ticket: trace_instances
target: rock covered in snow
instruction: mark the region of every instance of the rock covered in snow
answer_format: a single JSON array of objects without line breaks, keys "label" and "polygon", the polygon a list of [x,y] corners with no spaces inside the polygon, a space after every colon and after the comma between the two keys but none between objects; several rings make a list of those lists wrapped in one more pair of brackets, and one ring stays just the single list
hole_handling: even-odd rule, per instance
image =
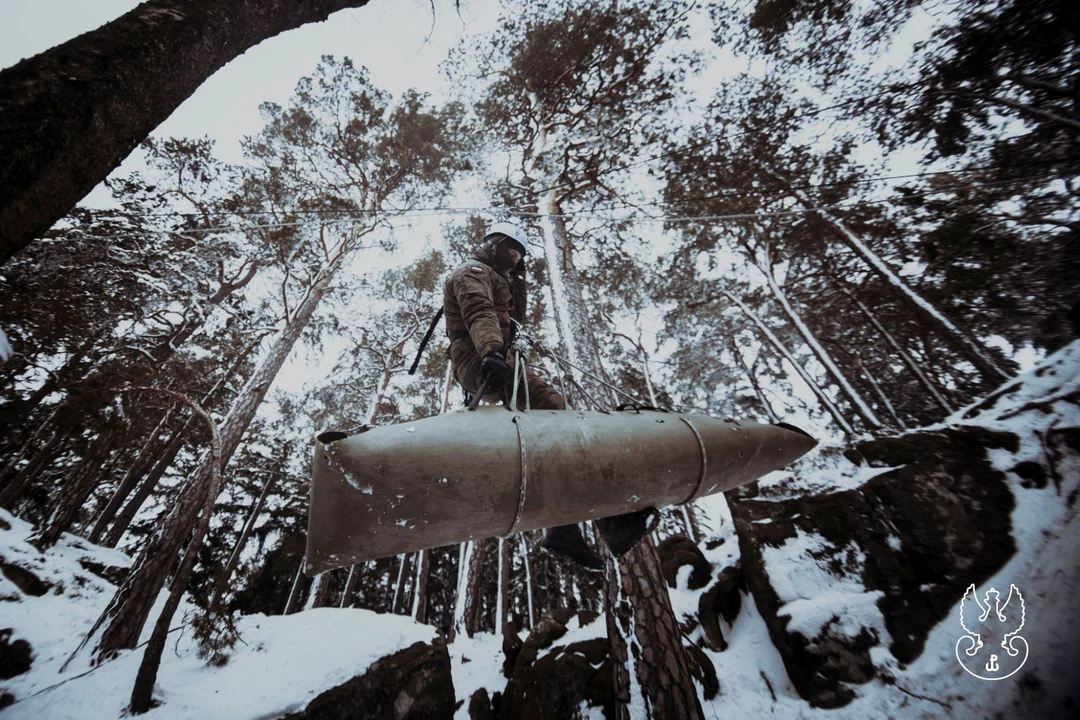
[{"label": "rock covered in snow", "polygon": [[427,720],[431,718],[448,718],[453,715],[456,703],[449,656],[444,640],[440,637],[429,643],[419,642],[374,662],[367,671],[343,684],[325,691],[312,700],[302,712],[284,716],[283,720]]},{"label": "rock covered in snow", "polygon": [[858,445],[846,454],[861,465],[891,469],[872,477],[859,487],[823,494],[782,498],[783,484],[755,494],[755,489],[731,497],[732,513],[738,533],[746,581],[799,694],[816,707],[839,707],[855,697],[848,684],[866,683],[878,674],[870,650],[886,646],[895,658],[906,663],[918,657],[929,629],[945,617],[970,583],[980,584],[1003,566],[1016,549],[1010,531],[1014,500],[1003,473],[987,458],[987,448],[1018,449],[1017,437],[978,428],[952,428],[875,440]]}]

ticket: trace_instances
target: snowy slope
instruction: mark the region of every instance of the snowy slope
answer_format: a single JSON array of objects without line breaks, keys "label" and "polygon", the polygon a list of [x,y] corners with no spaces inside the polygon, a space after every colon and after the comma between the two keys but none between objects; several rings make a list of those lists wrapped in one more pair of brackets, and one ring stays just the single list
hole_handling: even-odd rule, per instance
[{"label": "snowy slope", "polygon": [[[208,667],[197,656],[190,632],[174,631],[164,653],[155,696],[164,703],[143,717],[165,719],[236,720],[274,717],[301,709],[318,694],[361,674],[376,660],[417,642],[432,642],[436,630],[399,616],[380,615],[369,611],[324,608],[286,616],[253,615],[242,618],[237,626],[243,639],[223,668]],[[26,639],[35,651],[31,671],[3,683],[4,690],[16,696],[17,702],[0,713],[3,718],[52,719],[123,718],[141,657],[141,648],[91,670],[77,661],[63,674],[58,670],[111,597],[115,587],[79,566],[81,558],[112,566],[129,566],[130,560],[117,551],[95,547],[70,534],[44,557],[25,542],[32,527],[2,510],[0,516],[12,529],[0,532],[0,555],[6,563],[21,564],[55,587],[40,598],[22,593],[8,580],[0,581],[0,597],[11,598],[0,604],[0,628],[13,627],[13,640]],[[175,617],[182,618],[186,608],[182,605]]]}]

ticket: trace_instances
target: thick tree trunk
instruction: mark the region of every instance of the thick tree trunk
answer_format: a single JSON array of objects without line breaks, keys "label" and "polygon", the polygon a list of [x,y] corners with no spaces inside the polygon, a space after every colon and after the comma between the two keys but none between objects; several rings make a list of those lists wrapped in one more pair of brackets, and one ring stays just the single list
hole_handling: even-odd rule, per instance
[{"label": "thick tree trunk", "polygon": [[[613,661],[617,719],[664,718],[670,720],[703,717],[695,686],[683,651],[679,626],[673,612],[657,554],[648,537],[618,561],[607,554],[604,599],[609,645]],[[577,277],[570,240],[554,191],[549,191],[541,203],[542,216],[554,307],[560,338],[574,361],[598,377],[605,377],[599,351]],[[593,380],[591,393],[599,404],[611,399],[607,389]]]},{"label": "thick tree trunk", "polygon": [[204,494],[203,506],[196,509],[199,521],[187,546],[165,605],[155,624],[141,662],[131,696],[130,711],[134,714],[141,714],[151,709],[153,690],[172,619],[186,589],[198,558],[199,550],[210,526],[214,502],[220,489],[222,461],[222,447],[220,434],[214,421],[208,413],[189,399],[183,398],[205,424],[209,426],[212,434],[211,447],[209,455],[210,475],[208,492]]},{"label": "thick tree trunk", "polygon": [[616,719],[621,720],[638,720],[646,718],[661,720],[699,719],[704,717],[682,643],[682,635],[670,602],[659,559],[651,540],[646,539],[618,561],[609,560],[605,578],[606,616],[615,677]]},{"label": "thick tree trunk", "polygon": [[485,542],[481,540],[475,543],[468,569],[468,580],[466,592],[464,621],[467,635],[471,637],[482,629],[483,609],[483,570],[485,555]]},{"label": "thick tree trunk", "polygon": [[308,596],[303,609],[305,611],[317,608],[324,607],[328,598],[332,570],[320,574],[315,577],[309,589]]},{"label": "thick tree trunk", "polygon": [[268,38],[308,23],[321,21],[342,8],[365,6],[366,0],[232,0],[151,0],[109,23],[0,72],[0,263],[4,262],[69,211],[210,76],[244,51]]},{"label": "thick tree trunk", "polygon": [[[134,648],[153,602],[166,581],[173,562],[196,520],[196,514],[209,487],[210,475],[210,459],[205,457],[181,489],[173,507],[158,529],[144,546],[131,571],[88,636],[92,636],[104,621],[109,624],[102,634],[95,654],[99,657],[109,656],[119,650]],[[338,255],[320,276],[315,287],[309,292],[233,404],[221,427],[222,449],[222,467],[226,466],[274,379],[297,340],[310,321],[342,256]]]}]

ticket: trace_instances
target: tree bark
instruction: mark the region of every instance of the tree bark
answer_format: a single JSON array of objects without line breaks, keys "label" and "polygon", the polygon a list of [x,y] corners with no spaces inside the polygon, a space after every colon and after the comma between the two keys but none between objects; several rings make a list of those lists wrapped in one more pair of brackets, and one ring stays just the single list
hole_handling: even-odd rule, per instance
[{"label": "tree bark", "polygon": [[[801,366],[778,338],[759,316],[736,296],[725,290],[721,290],[720,295],[735,304],[755,325],[773,346],[792,366],[818,398],[824,408],[830,413],[837,424],[846,435],[851,436],[855,434],[853,429],[821,387]],[[692,303],[687,307],[695,307],[703,303]],[[702,302],[708,302],[716,298],[711,298]]]},{"label": "tree bark", "polygon": [[102,542],[106,547],[116,547],[130,526],[138,512],[154,490],[165,473],[172,465],[187,439],[188,431],[196,423],[193,416],[173,436],[164,452],[159,458],[147,476],[140,481],[138,486],[131,498],[119,513],[115,521]]},{"label": "tree bark", "polygon": [[0,72],[0,264],[6,261],[63,216],[113,169],[212,74],[249,48],[270,37],[311,22],[320,22],[339,9],[364,6],[368,0],[219,0],[150,0],[111,22]]},{"label": "tree bark", "polygon": [[511,559],[510,543],[508,539],[501,536],[498,540],[499,564],[498,591],[498,600],[495,619],[496,631],[502,638],[508,634],[508,620],[510,616],[510,577],[512,564]]},{"label": "tree bark", "polygon": [[735,361],[743,371],[746,376],[770,422],[774,424],[779,422],[779,418],[774,411],[750,367],[746,363],[738,346],[733,336],[728,343]]},{"label": "tree bark", "polygon": [[[615,684],[616,718],[629,720],[632,712],[645,711],[634,718],[704,718],[682,646],[681,636],[655,550],[650,539],[645,538],[619,561],[608,554],[604,583],[604,603]],[[554,308],[560,337],[574,363],[575,352],[582,367],[603,378],[604,370],[578,280],[569,237],[554,191],[549,189],[540,204]],[[610,398],[605,387],[594,381],[595,402]],[[561,245],[561,256],[556,252]]]},{"label": "tree bark", "polygon": [[700,719],[704,716],[682,644],[682,636],[670,602],[659,559],[651,540],[647,538],[619,560],[609,558],[604,585],[607,627],[613,662],[617,720],[639,720],[643,718],[662,720]]},{"label": "tree bark", "polygon": [[392,614],[404,614],[405,599],[406,593],[405,591],[408,578],[409,554],[406,553],[399,556],[399,562],[398,571],[391,608]]},{"label": "tree bark", "polygon": [[[221,438],[216,424],[208,413],[189,399],[183,398],[203,422],[210,426],[212,434],[210,456],[210,485],[202,506],[199,510],[200,518],[192,538],[188,543],[165,605],[157,620],[140,665],[132,692],[130,708],[132,714],[142,714],[152,708],[152,695],[170,624],[190,580],[202,542],[209,530],[214,502],[220,489],[222,461],[222,449]],[[172,395],[179,395],[166,390]]]},{"label": "tree bark", "polygon": [[[153,602],[166,581],[170,569],[184,539],[193,527],[201,501],[208,490],[210,478],[210,459],[205,457],[181,489],[175,504],[157,530],[144,546],[131,571],[88,636],[92,637],[103,623],[109,623],[100,638],[95,654],[99,658],[114,655],[118,650],[134,648]],[[235,401],[221,427],[223,468],[228,463],[269,388],[296,341],[311,319],[323,296],[326,288],[344,253],[338,255],[321,273],[311,289]]]},{"label": "tree bark", "polygon": [[63,442],[67,437],[64,432],[57,430],[43,447],[33,455],[31,459],[8,483],[0,494],[0,506],[11,511],[21,498],[25,489],[42,468],[48,465],[50,461],[59,455],[64,446]]},{"label": "tree bark", "polygon": [[476,541],[468,570],[468,579],[465,602],[465,629],[470,639],[482,628],[483,607],[483,569],[485,554],[485,541]]}]

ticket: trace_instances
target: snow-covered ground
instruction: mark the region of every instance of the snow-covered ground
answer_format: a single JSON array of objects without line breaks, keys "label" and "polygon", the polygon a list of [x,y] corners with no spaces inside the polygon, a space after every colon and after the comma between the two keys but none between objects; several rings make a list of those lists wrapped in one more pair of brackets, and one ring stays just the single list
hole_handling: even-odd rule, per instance
[{"label": "snow-covered ground", "polygon": [[[837,710],[815,710],[797,695],[751,596],[743,594],[742,610],[731,627],[722,625],[729,647],[725,652],[705,651],[717,670],[721,694],[703,704],[706,718],[777,717],[791,718],[1072,717],[1078,714],[1068,698],[1080,682],[1073,651],[1080,629],[1080,537],[1075,520],[1080,470],[1075,459],[1060,457],[1057,480],[1039,489],[1007,473],[1017,503],[1012,516],[1017,553],[977,592],[1016,585],[1024,594],[1027,621],[1021,633],[1031,650],[1022,673],[993,683],[970,676],[957,662],[954,649],[961,634],[958,606],[931,632],[921,657],[904,668],[882,647],[873,649],[874,662],[892,682],[877,680],[856,687],[858,698]],[[436,630],[403,617],[360,610],[318,609],[284,617],[248,616],[238,621],[242,639],[224,668],[207,667],[199,658],[189,630],[174,630],[163,658],[155,697],[163,702],[147,718],[271,718],[301,709],[316,695],[363,672],[375,660],[419,641],[433,641]],[[142,652],[139,648],[91,670],[81,655],[63,674],[59,670],[113,593],[113,586],[84,568],[80,562],[126,567],[131,561],[118,551],[99,548],[69,534],[45,556],[26,543],[32,527],[0,510],[0,559],[28,569],[52,587],[41,597],[28,594],[0,575],[0,628],[13,628],[12,641],[25,638],[34,649],[32,670],[5,682],[0,690],[13,694],[18,701],[0,713],[5,718],[122,718]],[[1048,430],[1080,426],[1080,342],[1046,359],[1033,371],[1004,386],[988,401],[959,411],[942,425],[973,425],[1016,433],[1023,440],[1019,451],[991,450],[990,459],[1004,472],[1024,460],[1043,460]],[[449,647],[456,695],[463,702],[455,718],[468,718],[468,699],[480,686],[492,693],[503,690],[501,639],[482,633],[473,638],[461,637]],[[800,475],[800,491],[832,492],[857,486],[882,470],[856,467],[835,452],[821,451],[810,476]],[[772,551],[784,555],[772,561],[790,564],[791,614],[806,624],[819,617],[798,605],[796,584],[819,583],[806,538],[800,537]],[[715,538],[725,542],[704,553],[717,571],[738,561],[739,551],[730,515],[721,495],[700,500]],[[869,616],[878,611],[872,599],[842,581],[828,588],[849,611]],[[684,567],[671,597],[676,614],[695,615],[701,590],[687,590],[690,567]],[[603,618],[583,628],[574,619],[558,646],[606,634]],[[762,485],[762,494],[791,477],[779,472]],[[599,717],[595,709],[583,709],[583,717]]]}]

